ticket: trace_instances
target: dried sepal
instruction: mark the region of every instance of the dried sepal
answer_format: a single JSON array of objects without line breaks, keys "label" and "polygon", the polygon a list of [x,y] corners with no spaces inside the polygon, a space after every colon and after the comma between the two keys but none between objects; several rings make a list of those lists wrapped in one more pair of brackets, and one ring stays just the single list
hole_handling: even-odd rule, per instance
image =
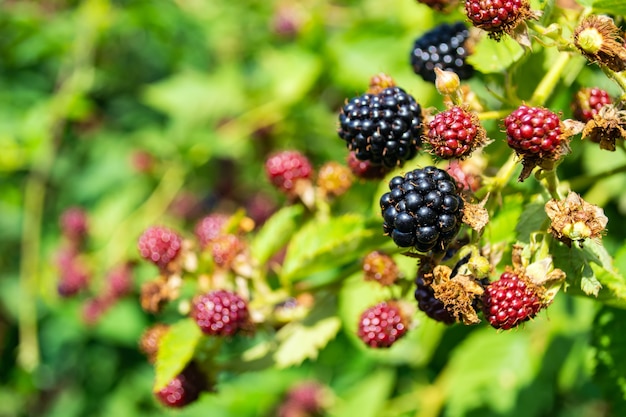
[{"label": "dried sepal", "polygon": [[608,220],[601,208],[587,202],[574,192],[570,192],[565,200],[559,201],[552,199],[545,204],[545,210],[551,221],[549,232],[558,240],[571,247],[572,241],[581,242],[586,239],[600,239],[605,230]]},{"label": "dried sepal", "polygon": [[484,206],[486,199],[484,201],[478,204],[465,203],[463,211],[463,216],[462,221],[469,226],[474,230],[480,233],[489,222],[489,215],[487,209],[484,208]]},{"label": "dried sepal", "polygon": [[373,94],[378,94],[387,88],[391,87],[395,87],[397,85],[394,79],[390,76],[384,73],[380,73],[371,77],[369,83],[369,87],[366,93]]},{"label": "dried sepal", "polygon": [[444,265],[437,265],[433,271],[433,280],[431,286],[433,289],[435,298],[439,299],[444,305],[447,311],[459,321],[467,325],[478,324],[480,320],[474,307],[475,300],[483,295],[484,289],[472,276],[460,274],[450,277],[452,270],[448,267]]},{"label": "dried sepal", "polygon": [[598,115],[594,115],[593,119],[587,122],[582,132],[582,139],[588,139],[599,144],[601,149],[615,152],[617,140],[626,138],[626,111],[620,110],[613,106],[606,106],[599,110]]}]

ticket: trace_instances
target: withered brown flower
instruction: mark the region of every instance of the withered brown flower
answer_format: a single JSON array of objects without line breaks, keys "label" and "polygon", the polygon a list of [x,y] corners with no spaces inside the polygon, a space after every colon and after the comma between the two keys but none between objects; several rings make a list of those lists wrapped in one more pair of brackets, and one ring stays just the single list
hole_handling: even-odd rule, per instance
[{"label": "withered brown flower", "polygon": [[615,151],[617,139],[626,139],[626,111],[617,109],[613,106],[604,106],[593,119],[587,122],[583,130],[582,135],[582,139],[588,139],[595,143],[599,143],[601,149]]},{"label": "withered brown flower", "polygon": [[559,201],[552,199],[545,204],[545,210],[551,221],[549,232],[558,240],[569,246],[575,241],[581,242],[587,238],[594,239],[600,239],[608,222],[608,219],[601,208],[587,202],[574,192],[570,192],[565,200]]},{"label": "withered brown flower", "polygon": [[574,32],[574,41],[575,45],[588,60],[605,66],[614,71],[620,72],[626,69],[626,48],[619,29],[610,17],[601,15],[590,15],[584,19]]}]

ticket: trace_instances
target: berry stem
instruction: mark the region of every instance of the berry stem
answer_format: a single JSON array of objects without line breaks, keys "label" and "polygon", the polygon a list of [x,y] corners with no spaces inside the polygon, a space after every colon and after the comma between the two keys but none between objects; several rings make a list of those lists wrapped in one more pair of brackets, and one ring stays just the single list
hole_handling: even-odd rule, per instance
[{"label": "berry stem", "polygon": [[560,200],[564,199],[559,190],[559,182],[558,178],[556,174],[556,167],[553,169],[540,171],[537,175],[538,179],[540,179],[542,183],[552,198],[560,201]]},{"label": "berry stem", "polygon": [[474,195],[480,200],[490,194],[497,194],[509,181],[513,175],[517,167],[516,160],[516,156],[513,152],[502,166],[494,178],[493,176],[486,186],[478,190]]},{"label": "berry stem", "polygon": [[511,109],[505,109],[503,110],[497,110],[478,113],[478,117],[480,121],[489,120],[498,120],[503,118],[510,114],[513,110]]},{"label": "berry stem", "polygon": [[555,89],[561,78],[562,73],[570,61],[571,57],[571,54],[567,52],[561,52],[555,63],[551,67],[550,69],[543,78],[537,87],[529,101],[534,106],[543,106]]},{"label": "berry stem", "polygon": [[580,176],[572,179],[569,183],[570,188],[575,189],[580,189],[585,188],[601,180],[613,175],[621,173],[626,172],[626,164],[612,169],[607,170],[597,174],[588,176],[586,175]]},{"label": "berry stem", "polygon": [[602,70],[608,78],[612,80],[618,85],[622,92],[622,93],[619,99],[621,101],[626,100],[626,78],[623,73],[618,73],[608,68],[603,65],[600,66]]}]

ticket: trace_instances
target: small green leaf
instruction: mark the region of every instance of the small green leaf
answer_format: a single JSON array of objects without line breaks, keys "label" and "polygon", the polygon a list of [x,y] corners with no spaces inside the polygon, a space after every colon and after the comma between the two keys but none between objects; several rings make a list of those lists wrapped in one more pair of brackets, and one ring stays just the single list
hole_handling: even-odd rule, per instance
[{"label": "small green leaf", "polygon": [[155,366],[156,372],[154,388],[155,392],[159,391],[165,387],[174,378],[181,373],[192,358],[196,348],[203,335],[196,323],[192,319],[188,318],[179,321],[170,327],[169,331],[164,335],[160,342]]},{"label": "small green leaf", "polygon": [[592,3],[594,13],[608,13],[615,16],[626,15],[626,3],[622,0],[597,0]]},{"label": "small green leaf", "polygon": [[310,326],[297,322],[291,323],[281,329],[277,335],[278,338],[284,338],[274,355],[274,359],[278,368],[284,368],[302,363],[306,359],[316,359],[320,349],[326,346],[329,341],[334,339],[341,327],[341,323],[339,318],[330,316],[320,320]]},{"label": "small green leaf", "polygon": [[473,54],[469,56],[467,60],[475,69],[484,74],[501,72],[507,68],[523,56],[523,48],[516,42],[508,37],[504,37],[498,42],[486,38],[477,43]]},{"label": "small green leaf", "polygon": [[544,222],[547,218],[543,203],[530,203],[525,206],[523,211],[520,216],[516,228],[518,240],[525,243],[529,243],[531,234],[541,230]]},{"label": "small green leaf", "polygon": [[262,227],[256,235],[251,244],[251,251],[254,258],[261,264],[265,264],[267,260],[285,245],[300,225],[302,216],[304,209],[302,205],[285,206],[273,215]]},{"label": "small green leaf", "polygon": [[377,248],[386,243],[382,232],[382,228],[374,230],[374,225],[368,228],[363,217],[355,214],[348,214],[330,219],[317,219],[308,223],[297,233],[293,237],[288,247],[281,276],[285,280],[293,280],[302,278],[319,271],[343,265],[357,258],[364,250]]}]

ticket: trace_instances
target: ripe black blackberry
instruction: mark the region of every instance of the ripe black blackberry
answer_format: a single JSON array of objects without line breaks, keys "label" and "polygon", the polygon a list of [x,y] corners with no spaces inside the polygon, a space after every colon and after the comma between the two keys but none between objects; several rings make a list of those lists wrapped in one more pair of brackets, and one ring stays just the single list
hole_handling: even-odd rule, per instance
[{"label": "ripe black blackberry", "polygon": [[411,64],[415,73],[419,75],[425,80],[434,83],[436,78],[434,70],[436,67],[441,69],[455,72],[461,80],[469,79],[474,74],[474,68],[469,64],[465,62],[470,52],[466,46],[466,42],[469,37],[469,30],[463,22],[457,22],[452,24],[444,23],[425,33],[415,41],[411,54]]},{"label": "ripe black blackberry", "polygon": [[422,169],[416,169],[402,176],[397,176],[391,179],[389,185],[390,191],[384,194],[380,200],[381,211],[384,221],[383,227],[386,234],[390,236],[399,247],[413,247],[420,252],[427,252],[431,250],[443,251],[456,235],[461,227],[464,202],[457,192],[457,185],[455,181],[447,172],[433,166],[429,166]]},{"label": "ripe black blackberry", "polygon": [[338,134],[341,139],[345,140],[349,149],[354,152],[357,159],[390,168],[400,165],[416,156],[417,152],[421,145],[422,125],[423,120],[421,107],[414,98],[399,87],[387,87],[377,94],[366,93],[358,97],[353,98],[344,105],[340,113]]}]

